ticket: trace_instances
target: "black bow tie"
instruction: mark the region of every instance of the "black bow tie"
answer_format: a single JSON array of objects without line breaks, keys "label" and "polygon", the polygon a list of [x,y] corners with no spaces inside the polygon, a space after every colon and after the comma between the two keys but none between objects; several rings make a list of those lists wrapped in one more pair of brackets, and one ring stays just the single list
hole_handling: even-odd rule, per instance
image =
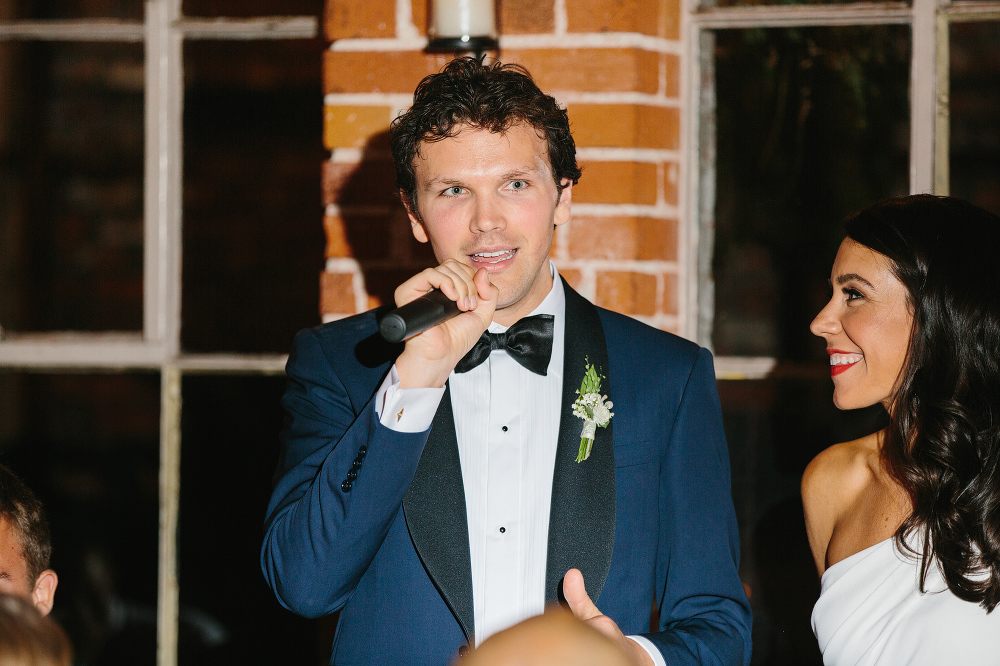
[{"label": "black bow tie", "polygon": [[554,325],[554,315],[544,314],[523,318],[501,333],[492,333],[485,331],[473,347],[454,368],[457,373],[467,372],[484,362],[493,350],[503,349],[516,361],[531,372],[545,376],[551,355]]}]

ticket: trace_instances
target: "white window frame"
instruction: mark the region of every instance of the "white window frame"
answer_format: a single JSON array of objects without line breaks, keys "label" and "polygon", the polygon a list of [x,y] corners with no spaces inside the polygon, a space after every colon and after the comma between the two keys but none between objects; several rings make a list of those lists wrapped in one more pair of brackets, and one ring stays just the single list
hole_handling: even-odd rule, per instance
[{"label": "white window frame", "polygon": [[38,372],[62,369],[112,371],[158,370],[161,375],[158,587],[157,612],[157,666],[177,665],[178,612],[177,535],[180,484],[181,424],[181,380],[183,373],[223,373],[282,374],[287,354],[184,354],[180,344],[181,296],[182,199],[183,42],[192,39],[243,40],[315,38],[319,33],[317,17],[191,18],[181,16],[181,0],[145,0],[145,21],[93,20],[0,21],[0,40],[115,42],[143,42],[145,47],[144,269],[143,327],[141,332],[50,332],[23,334],[8,331],[0,340],[0,366]]},{"label": "white window frame", "polygon": [[[1000,1],[965,1],[913,0],[912,5],[902,2],[871,2],[833,5],[775,5],[736,7],[701,7],[696,0],[686,0],[681,32],[685,37],[686,66],[683,80],[685,129],[682,139],[685,170],[684,209],[681,243],[684,259],[681,301],[683,305],[682,334],[710,349],[714,314],[712,271],[715,193],[715,93],[710,30],[733,28],[831,26],[899,24],[911,25],[909,192],[948,194],[949,87],[949,27],[952,22],[1000,20]],[[758,379],[768,376],[776,366],[777,358],[728,356],[715,358],[718,379]]]}]

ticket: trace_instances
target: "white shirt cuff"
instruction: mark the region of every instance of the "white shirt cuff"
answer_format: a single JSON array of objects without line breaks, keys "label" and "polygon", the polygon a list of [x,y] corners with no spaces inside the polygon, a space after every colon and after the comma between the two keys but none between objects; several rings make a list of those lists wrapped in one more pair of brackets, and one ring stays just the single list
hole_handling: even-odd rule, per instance
[{"label": "white shirt cuff", "polygon": [[403,389],[399,387],[400,379],[394,364],[378,391],[375,400],[375,407],[381,424],[394,431],[409,433],[423,432],[429,428],[445,390],[444,387],[436,388],[417,388]]},{"label": "white shirt cuff", "polygon": [[649,655],[656,666],[666,666],[666,662],[660,652],[650,640],[642,636],[635,635],[626,636],[640,645]]}]

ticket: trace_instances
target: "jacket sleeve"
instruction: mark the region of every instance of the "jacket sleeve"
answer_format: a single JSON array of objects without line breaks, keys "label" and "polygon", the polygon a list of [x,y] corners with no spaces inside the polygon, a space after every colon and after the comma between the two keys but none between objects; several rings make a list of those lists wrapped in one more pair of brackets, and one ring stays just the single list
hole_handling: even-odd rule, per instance
[{"label": "jacket sleeve", "polygon": [[749,664],[751,653],[751,615],[748,601],[738,573],[739,559],[739,538],[735,513],[731,497],[729,460],[711,354],[701,348],[690,373],[672,427],[668,433],[660,473],[659,509],[661,518],[656,577],[660,632],[644,635],[654,643],[670,666],[704,664],[733,666]]},{"label": "jacket sleeve", "polygon": [[[335,612],[346,603],[377,552],[397,514],[413,476],[429,432],[409,433],[395,432],[379,424],[372,396],[364,405],[353,405],[349,394],[322,347],[315,332],[308,329],[297,334],[287,365],[288,383],[282,402],[286,415],[275,485],[267,511],[260,563],[266,580],[284,608],[311,618]],[[345,484],[352,469],[357,477]]]}]

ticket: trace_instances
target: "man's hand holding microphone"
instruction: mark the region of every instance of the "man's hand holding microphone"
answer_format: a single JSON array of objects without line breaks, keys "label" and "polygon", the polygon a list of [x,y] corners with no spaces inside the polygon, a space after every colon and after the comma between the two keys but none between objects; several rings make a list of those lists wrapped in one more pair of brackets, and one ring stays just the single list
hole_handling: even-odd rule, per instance
[{"label": "man's hand holding microphone", "polygon": [[424,270],[397,287],[394,294],[395,303],[399,309],[437,289],[457,305],[459,313],[407,339],[404,351],[396,360],[396,370],[400,378],[400,388],[414,388],[443,387],[455,366],[469,351],[492,322],[498,299],[498,288],[490,283],[486,269],[477,270],[451,258],[437,267]]}]

